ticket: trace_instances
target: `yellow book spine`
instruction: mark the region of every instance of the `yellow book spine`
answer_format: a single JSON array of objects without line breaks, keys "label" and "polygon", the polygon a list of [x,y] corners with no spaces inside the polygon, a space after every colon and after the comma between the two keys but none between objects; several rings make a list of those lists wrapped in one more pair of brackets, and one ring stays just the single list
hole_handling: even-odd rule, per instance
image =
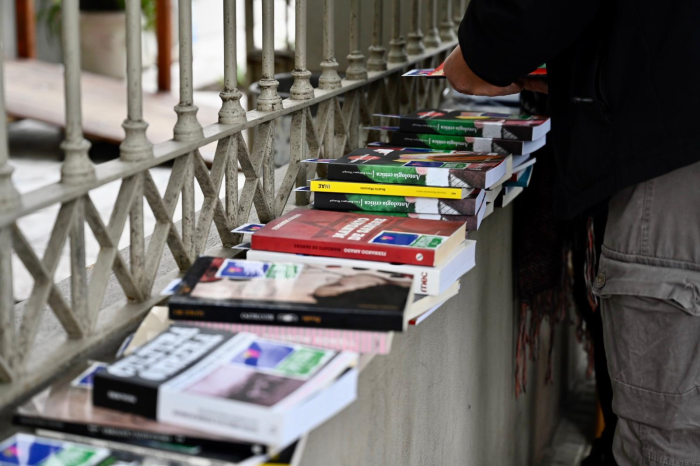
[{"label": "yellow book spine", "polygon": [[365,194],[410,197],[439,198],[448,199],[463,199],[463,189],[459,188],[435,187],[418,186],[410,185],[364,183],[336,181],[318,180],[312,180],[310,188],[315,192],[324,192],[354,194]]}]

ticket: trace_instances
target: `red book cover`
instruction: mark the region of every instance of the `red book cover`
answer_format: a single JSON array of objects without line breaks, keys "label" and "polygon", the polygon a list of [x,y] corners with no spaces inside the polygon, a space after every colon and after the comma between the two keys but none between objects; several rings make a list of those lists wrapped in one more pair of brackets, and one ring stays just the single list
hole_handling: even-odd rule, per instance
[{"label": "red book cover", "polygon": [[398,263],[429,266],[438,265],[465,239],[465,223],[417,219],[411,218],[331,211],[296,209],[270,223],[252,235],[252,249],[278,252]]}]

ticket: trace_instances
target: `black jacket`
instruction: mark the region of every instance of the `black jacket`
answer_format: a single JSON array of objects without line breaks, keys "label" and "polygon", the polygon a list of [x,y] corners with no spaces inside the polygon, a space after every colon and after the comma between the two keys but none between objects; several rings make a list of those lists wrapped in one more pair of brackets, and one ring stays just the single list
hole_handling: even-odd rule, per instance
[{"label": "black jacket", "polygon": [[552,123],[549,143],[553,145],[559,175],[555,209],[560,216],[571,217],[626,187],[661,175],[700,160],[700,0],[472,0],[459,30],[459,40],[466,62],[477,75],[494,85],[504,86],[529,73],[542,63],[547,62]]}]

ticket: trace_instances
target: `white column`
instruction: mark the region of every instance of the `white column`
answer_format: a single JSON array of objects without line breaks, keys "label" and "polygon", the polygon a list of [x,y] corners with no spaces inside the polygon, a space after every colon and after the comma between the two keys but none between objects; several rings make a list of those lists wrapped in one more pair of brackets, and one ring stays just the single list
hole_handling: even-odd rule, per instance
[{"label": "white column", "polygon": [[409,55],[417,55],[421,54],[425,51],[425,47],[423,43],[423,34],[421,30],[421,0],[412,0],[412,30],[408,35],[408,44],[406,50]]},{"label": "white column", "polygon": [[437,20],[438,15],[437,12],[437,8],[438,0],[428,0],[427,17],[427,29],[425,39],[425,45],[428,47],[438,47],[441,42],[437,25],[438,21]]},{"label": "white column", "polygon": [[307,100],[313,98],[314,94],[314,90],[310,83],[311,72],[307,70],[306,53],[307,53],[306,36],[307,10],[307,0],[296,0],[295,7],[295,69],[292,73],[294,81],[290,91],[292,100]]},{"label": "white column", "polygon": [[245,111],[242,107],[240,101],[242,93],[237,89],[237,66],[236,33],[236,0],[223,0],[224,18],[224,88],[220,95],[222,102],[222,106],[219,112],[219,123],[224,124],[235,124],[245,122]]},{"label": "white column", "polygon": [[365,66],[365,58],[360,49],[360,0],[350,0],[350,53],[347,57],[349,64],[346,73],[347,80],[362,80],[367,79],[367,70]]},{"label": "white column", "polygon": [[372,44],[369,48],[370,54],[367,64],[368,71],[382,71],[387,69],[387,65],[385,55],[385,49],[383,45],[383,14],[384,0],[374,0],[374,14],[372,36]]},{"label": "white column", "polygon": [[388,54],[388,63],[403,63],[407,61],[407,55],[405,49],[406,42],[401,33],[401,0],[393,0],[392,23],[392,38],[390,42],[390,50]]},{"label": "white column", "polygon": [[125,132],[125,138],[120,147],[120,159],[128,161],[137,161],[153,157],[153,147],[146,134],[148,124],[143,120],[142,87],[142,52],[141,41],[142,27],[141,0],[126,0],[127,65],[127,88],[128,116],[122,125]]},{"label": "white column", "polygon": [[323,60],[320,65],[322,69],[322,73],[319,82],[319,88],[326,90],[336,89],[341,87],[341,80],[337,72],[338,64],[334,56],[334,0],[324,0],[323,35]]},{"label": "white column", "polygon": [[12,166],[8,164],[9,153],[8,146],[7,127],[4,98],[4,82],[3,59],[4,55],[3,40],[3,21],[0,21],[0,212],[6,212],[20,206],[20,198],[18,193],[12,183],[11,177],[13,170]]},{"label": "white column", "polygon": [[279,83],[274,77],[274,0],[262,0],[263,37],[262,62],[262,77],[259,83],[261,93],[257,101],[257,110],[262,111],[273,111],[282,109],[282,101],[277,91]]},{"label": "white column", "polygon": [[442,20],[440,24],[440,36],[441,40],[448,42],[455,41],[456,37],[454,30],[454,26],[452,14],[452,0],[442,0]]},{"label": "white column", "polygon": [[88,152],[91,145],[83,136],[82,127],[81,88],[81,72],[79,34],[79,0],[63,0],[61,16],[62,20],[62,35],[64,66],[65,104],[65,139],[60,146],[65,153],[65,158],[61,168],[61,179],[63,183],[75,185],[82,184],[93,180],[95,176],[94,167],[88,156]]},{"label": "white column", "polygon": [[203,138],[203,129],[197,118],[198,109],[193,102],[193,95],[192,48],[192,0],[179,0],[179,54],[180,76],[180,102],[175,108],[178,118],[174,130],[174,138],[178,141],[194,141]]}]

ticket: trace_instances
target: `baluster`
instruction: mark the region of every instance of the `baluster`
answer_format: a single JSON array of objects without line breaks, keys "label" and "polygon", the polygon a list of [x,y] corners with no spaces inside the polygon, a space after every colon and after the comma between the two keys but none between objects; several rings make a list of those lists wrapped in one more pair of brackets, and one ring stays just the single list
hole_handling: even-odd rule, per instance
[{"label": "baluster", "polygon": [[425,47],[423,43],[423,34],[421,30],[421,0],[413,0],[412,3],[412,30],[408,35],[407,53],[410,55],[416,55],[421,54],[425,51]]},{"label": "baluster", "polygon": [[279,83],[274,77],[274,0],[262,0],[263,43],[262,48],[262,77],[259,82],[261,93],[257,101],[257,110],[262,111],[274,111],[282,109],[282,101],[277,91]]},{"label": "baluster", "polygon": [[383,45],[383,0],[374,0],[374,17],[372,39],[372,44],[369,48],[370,54],[367,64],[368,71],[382,71],[387,69],[387,65],[385,57],[385,49]]},{"label": "baluster", "polygon": [[142,90],[142,51],[141,40],[142,28],[141,24],[142,18],[140,0],[127,0],[126,5],[127,62],[127,84],[128,106],[128,116],[122,125],[125,132],[125,138],[120,147],[120,159],[128,161],[137,161],[153,157],[153,147],[146,134],[148,124],[143,119]]},{"label": "baluster", "polygon": [[365,58],[360,49],[360,0],[351,0],[350,5],[350,53],[347,57],[349,64],[346,73],[347,80],[364,80],[368,77],[365,65]]},{"label": "baluster", "polygon": [[242,107],[240,101],[242,94],[237,88],[236,14],[236,0],[224,0],[224,88],[220,95],[222,102],[222,106],[219,112],[219,123],[224,124],[234,124],[246,122],[245,111]]},{"label": "baluster", "polygon": [[443,18],[440,24],[440,37],[442,41],[449,42],[456,40],[456,36],[454,30],[454,25],[452,15],[452,0],[443,0]]},{"label": "baluster", "polygon": [[425,39],[425,45],[428,47],[438,47],[441,42],[437,26],[438,23],[437,18],[438,16],[437,12],[437,8],[438,0],[428,0],[427,17],[427,22],[428,26]]},{"label": "baluster", "polygon": [[319,80],[319,88],[326,90],[336,89],[341,87],[341,80],[337,72],[338,64],[334,56],[334,0],[324,0],[323,35],[323,60],[320,65],[322,69],[322,73]]},{"label": "baluster", "polygon": [[203,138],[203,129],[197,118],[198,107],[193,104],[192,43],[192,0],[179,0],[179,55],[180,77],[180,102],[175,108],[178,117],[174,130],[174,138],[178,141],[194,141]]},{"label": "baluster", "polygon": [[455,32],[457,32],[461,23],[463,16],[466,11],[465,0],[454,0],[453,11],[453,19]]},{"label": "baluster", "polygon": [[0,21],[0,212],[12,210],[20,205],[20,197],[12,182],[11,177],[13,170],[12,166],[8,162],[9,155],[6,118],[4,99],[4,82],[3,59],[4,55],[3,42],[3,32],[2,21]]},{"label": "baluster", "polygon": [[87,154],[92,145],[83,137],[82,126],[81,91],[81,73],[79,35],[79,0],[63,0],[62,7],[62,34],[64,65],[65,102],[65,129],[66,137],[60,147],[65,153],[65,158],[61,168],[61,181],[67,184],[76,185],[92,181],[95,176],[94,167]]},{"label": "baluster", "polygon": [[388,63],[402,63],[406,62],[408,58],[405,49],[405,40],[401,33],[401,0],[393,0],[393,11],[392,34],[392,38],[390,42],[391,49],[388,54]]},{"label": "baluster", "polygon": [[314,90],[310,83],[311,72],[307,70],[306,55],[307,50],[306,41],[307,0],[296,0],[295,7],[295,69],[292,73],[294,80],[290,92],[292,100],[307,100],[314,97]]}]

